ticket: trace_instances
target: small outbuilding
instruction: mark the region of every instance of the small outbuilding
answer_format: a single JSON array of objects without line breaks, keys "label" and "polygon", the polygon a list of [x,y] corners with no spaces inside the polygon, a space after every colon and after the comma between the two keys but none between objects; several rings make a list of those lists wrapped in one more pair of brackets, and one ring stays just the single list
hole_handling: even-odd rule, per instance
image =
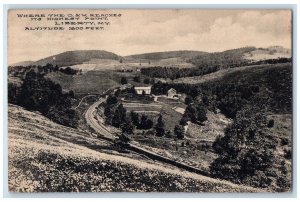
[{"label": "small outbuilding", "polygon": [[175,98],[173,97],[177,95],[177,91],[173,88],[172,88],[168,90],[167,93],[167,97],[170,98]]}]

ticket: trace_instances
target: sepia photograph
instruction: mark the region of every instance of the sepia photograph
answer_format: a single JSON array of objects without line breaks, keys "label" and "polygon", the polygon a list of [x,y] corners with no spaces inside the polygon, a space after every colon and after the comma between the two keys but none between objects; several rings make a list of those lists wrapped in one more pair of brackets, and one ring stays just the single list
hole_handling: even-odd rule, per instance
[{"label": "sepia photograph", "polygon": [[9,9],[7,15],[7,63],[8,159],[8,191],[12,193],[69,192],[119,192],[248,193],[285,193],[293,191],[293,122],[292,87],[293,65],[292,52],[293,14],[291,9],[210,9],[206,8],[184,9]]}]

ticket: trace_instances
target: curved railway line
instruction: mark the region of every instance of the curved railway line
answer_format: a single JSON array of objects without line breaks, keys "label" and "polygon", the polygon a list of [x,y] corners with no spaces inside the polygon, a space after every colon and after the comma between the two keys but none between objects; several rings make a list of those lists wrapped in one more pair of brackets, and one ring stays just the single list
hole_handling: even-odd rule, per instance
[{"label": "curved railway line", "polygon": [[[130,150],[134,152],[138,153],[151,159],[157,161],[174,166],[175,166],[181,169],[187,170],[187,171],[203,175],[204,176],[211,176],[208,172],[195,167],[190,166],[186,164],[179,162],[163,156],[141,147],[129,143],[126,149]],[[107,141],[114,142],[115,138],[115,135],[110,132],[103,124],[99,123],[95,117],[94,112],[95,112],[97,107],[106,100],[103,95],[103,97],[101,98],[96,102],[91,105],[88,109],[85,114],[85,118],[87,122],[88,125],[96,132],[98,137]]]}]

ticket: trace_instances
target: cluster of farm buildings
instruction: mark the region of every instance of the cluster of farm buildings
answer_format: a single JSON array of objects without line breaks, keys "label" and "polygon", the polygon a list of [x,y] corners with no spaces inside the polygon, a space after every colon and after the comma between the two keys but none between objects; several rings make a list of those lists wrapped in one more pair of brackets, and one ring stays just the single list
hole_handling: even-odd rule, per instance
[{"label": "cluster of farm buildings", "polygon": [[[137,86],[139,87],[134,87],[135,90],[138,95],[143,95],[141,94],[150,95],[151,93],[151,87],[153,86]],[[167,97],[170,98],[179,98],[177,97],[181,96],[181,94],[177,94],[177,91],[175,89],[171,88],[167,91]]]}]

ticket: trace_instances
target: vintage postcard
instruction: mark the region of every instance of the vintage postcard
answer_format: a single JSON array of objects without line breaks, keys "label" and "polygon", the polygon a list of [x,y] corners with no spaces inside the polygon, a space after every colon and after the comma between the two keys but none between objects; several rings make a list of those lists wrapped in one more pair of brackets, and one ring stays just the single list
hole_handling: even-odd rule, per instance
[{"label": "vintage postcard", "polygon": [[12,9],[8,11],[8,82],[8,188],[10,192],[240,192],[292,192],[292,187],[292,30],[292,11],[285,9],[140,9],[38,9],[34,10]]}]

